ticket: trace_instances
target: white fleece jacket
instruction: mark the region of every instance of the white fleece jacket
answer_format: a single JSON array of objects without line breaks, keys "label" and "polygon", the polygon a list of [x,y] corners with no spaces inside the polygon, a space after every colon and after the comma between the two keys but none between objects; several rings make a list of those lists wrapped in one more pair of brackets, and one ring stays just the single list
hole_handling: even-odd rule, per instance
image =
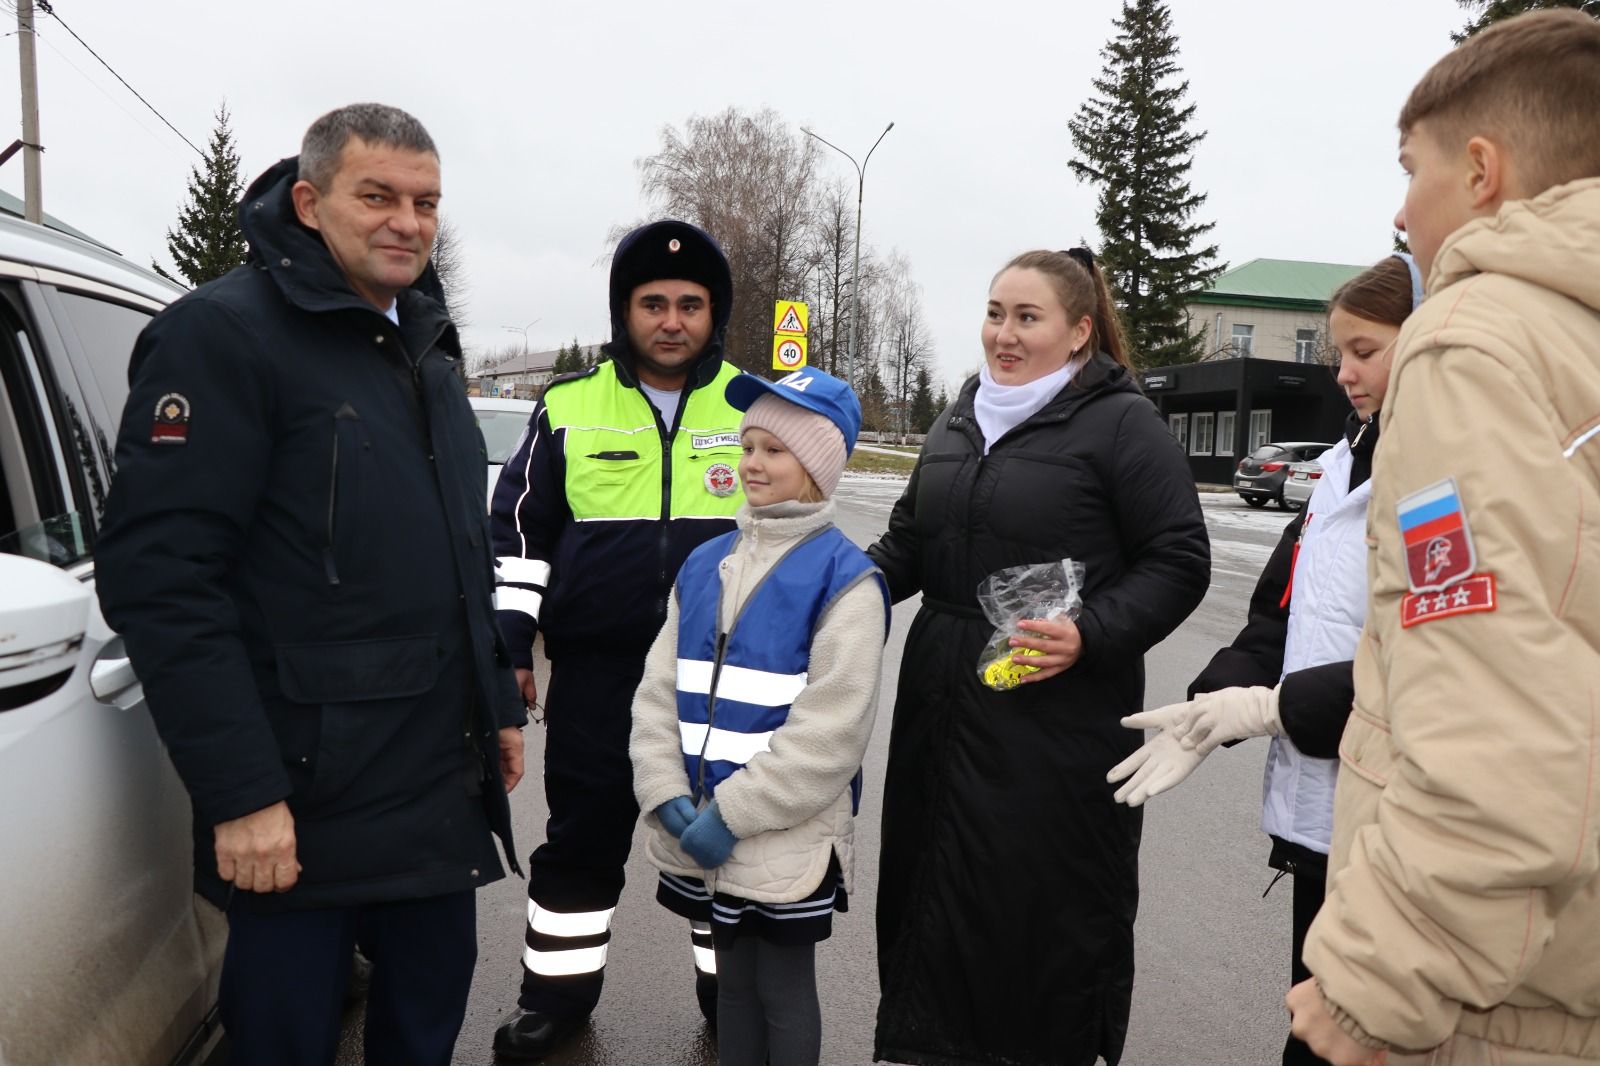
[{"label": "white fleece jacket", "polygon": [[[715,870],[705,871],[682,851],[652,813],[662,803],[691,793],[681,748],[676,701],[676,672],[679,612],[676,593],[671,599],[665,624],[648,654],[644,678],[635,696],[630,747],[636,795],[651,830],[646,854],[660,870],[705,879],[708,889],[762,902],[794,902],[816,889],[827,870],[830,854],[837,851],[847,892],[852,887],[853,827],[849,784],[862,761],[875,722],[886,621],[878,582],[864,579],[838,598],[822,617],[812,641],[806,684],[764,751],[716,787],[716,803],[726,824],[739,841],[727,863]],[[744,505],[736,516],[741,537],[718,568],[723,588],[719,625],[726,629],[763,576],[801,538],[833,521],[834,503],[804,504],[793,501],[757,508]],[[745,618],[743,625],[761,625],[761,619]]]}]

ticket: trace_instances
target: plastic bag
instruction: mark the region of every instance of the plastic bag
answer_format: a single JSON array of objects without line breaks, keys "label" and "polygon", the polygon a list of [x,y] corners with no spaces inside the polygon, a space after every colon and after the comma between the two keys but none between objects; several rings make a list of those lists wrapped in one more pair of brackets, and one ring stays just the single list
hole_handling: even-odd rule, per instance
[{"label": "plastic bag", "polygon": [[1015,688],[1027,674],[1035,673],[1039,668],[1011,662],[1012,655],[1041,655],[1035,649],[1010,647],[1009,639],[1025,634],[1019,623],[1023,620],[1075,620],[1080,613],[1084,566],[1070,559],[1055,562],[1006,568],[989,575],[978,586],[977,597],[986,617],[997,628],[978,658],[977,673],[987,687],[999,691]]}]

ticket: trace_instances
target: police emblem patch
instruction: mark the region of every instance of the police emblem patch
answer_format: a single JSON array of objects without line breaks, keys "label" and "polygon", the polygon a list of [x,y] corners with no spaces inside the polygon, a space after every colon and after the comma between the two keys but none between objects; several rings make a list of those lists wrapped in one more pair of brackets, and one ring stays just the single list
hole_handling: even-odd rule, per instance
[{"label": "police emblem patch", "polygon": [[1396,510],[1406,555],[1408,582],[1412,593],[1434,592],[1442,590],[1473,575],[1476,569],[1475,548],[1454,478],[1448,478],[1398,500]]},{"label": "police emblem patch", "polygon": [[174,392],[163,395],[155,406],[151,443],[186,445],[190,410],[189,401],[181,394]]},{"label": "police emblem patch", "polygon": [[729,497],[736,491],[737,481],[734,469],[726,463],[715,463],[708,467],[704,476],[704,483],[708,492],[717,497]]}]

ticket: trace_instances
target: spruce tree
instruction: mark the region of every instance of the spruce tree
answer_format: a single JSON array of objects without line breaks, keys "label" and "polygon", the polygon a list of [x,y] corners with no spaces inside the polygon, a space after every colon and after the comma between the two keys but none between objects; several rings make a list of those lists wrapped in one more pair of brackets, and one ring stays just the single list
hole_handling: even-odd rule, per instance
[{"label": "spruce tree", "polygon": [[1459,5],[1469,11],[1473,17],[1460,33],[1452,35],[1454,42],[1459,43],[1500,21],[1530,11],[1552,9],[1576,9],[1600,20],[1600,0],[1458,0]]},{"label": "spruce tree", "polygon": [[[217,112],[217,120],[202,167],[193,167],[188,181],[188,202],[179,211],[176,228],[167,230],[167,250],[179,274],[193,288],[220,277],[245,261],[246,243],[238,222],[238,206],[245,188],[240,175],[240,161],[229,125],[229,114],[224,103]],[[158,264],[151,263],[156,272],[172,281],[179,281]]]},{"label": "spruce tree", "polygon": [[912,431],[918,433],[927,433],[940,410],[934,406],[934,397],[926,367],[918,369],[916,381],[911,401],[910,422]]},{"label": "spruce tree", "polygon": [[864,380],[857,388],[858,397],[862,411],[862,428],[878,432],[885,432],[887,420],[887,393],[877,366],[872,365]]},{"label": "spruce tree", "polygon": [[1116,33],[1101,52],[1106,64],[1093,85],[1097,95],[1084,103],[1068,124],[1076,152],[1069,165],[1075,176],[1098,187],[1096,219],[1102,242],[1099,257],[1117,298],[1132,356],[1140,365],[1155,366],[1199,359],[1203,338],[1189,334],[1185,304],[1224,269],[1214,244],[1195,246],[1215,225],[1193,221],[1206,196],[1194,190],[1188,180],[1193,150],[1206,133],[1190,129],[1196,105],[1183,103],[1189,84],[1179,76],[1178,49],[1166,0],[1124,0],[1121,17],[1114,22]]}]

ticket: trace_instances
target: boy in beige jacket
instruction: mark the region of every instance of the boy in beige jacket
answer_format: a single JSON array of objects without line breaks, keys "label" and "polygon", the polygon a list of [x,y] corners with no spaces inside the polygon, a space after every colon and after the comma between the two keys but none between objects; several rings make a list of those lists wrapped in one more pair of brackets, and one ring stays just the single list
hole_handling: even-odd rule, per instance
[{"label": "boy in beige jacket", "polygon": [[1436,64],[1415,89],[1400,116],[1401,162],[1412,178],[1399,218],[1428,282],[1429,298],[1404,326],[1395,356],[1368,517],[1369,610],[1355,665],[1356,704],[1341,744],[1328,896],[1308,936],[1304,959],[1313,976],[1288,995],[1295,1033],[1332,1064],[1558,1066],[1600,1060],[1600,25],[1575,11],[1522,15],[1469,40]]}]

